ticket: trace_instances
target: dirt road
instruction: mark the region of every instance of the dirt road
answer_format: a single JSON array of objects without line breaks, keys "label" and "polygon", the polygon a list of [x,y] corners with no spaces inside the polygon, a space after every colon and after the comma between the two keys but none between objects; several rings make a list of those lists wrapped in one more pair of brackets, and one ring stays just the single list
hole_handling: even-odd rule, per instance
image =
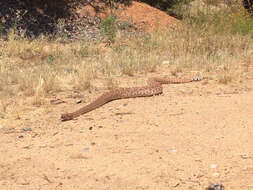
[{"label": "dirt road", "polygon": [[198,89],[199,83],[165,86],[164,94],[160,96],[114,101],[75,120],[62,123],[58,120],[62,110],[74,109],[81,105],[62,104],[44,109],[45,117],[41,113],[42,108],[24,109],[24,115],[20,115],[20,120],[10,120],[4,119],[0,120],[0,189],[24,189],[28,190],[47,189],[85,189],[90,190],[143,189],[147,190],[162,189],[169,189],[184,190],[188,189],[203,190],[209,183],[216,182],[222,183],[228,190],[253,190],[253,91],[244,91],[229,93],[200,93]]}]

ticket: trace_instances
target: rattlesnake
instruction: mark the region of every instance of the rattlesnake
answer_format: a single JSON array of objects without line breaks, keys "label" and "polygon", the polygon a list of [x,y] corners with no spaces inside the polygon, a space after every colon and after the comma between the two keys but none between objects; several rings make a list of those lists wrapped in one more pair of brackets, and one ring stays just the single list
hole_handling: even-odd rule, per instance
[{"label": "rattlesnake", "polygon": [[62,121],[66,121],[71,120],[81,115],[91,111],[111,101],[119,99],[133,98],[140,97],[148,97],[156,95],[162,94],[163,90],[162,84],[170,84],[187,83],[195,81],[199,81],[202,79],[198,77],[192,78],[172,78],[152,77],[154,78],[149,78],[147,82],[147,85],[142,87],[120,88],[107,92],[103,94],[94,101],[91,103],[85,106],[74,112],[70,113],[66,113],[61,115],[61,119]]}]

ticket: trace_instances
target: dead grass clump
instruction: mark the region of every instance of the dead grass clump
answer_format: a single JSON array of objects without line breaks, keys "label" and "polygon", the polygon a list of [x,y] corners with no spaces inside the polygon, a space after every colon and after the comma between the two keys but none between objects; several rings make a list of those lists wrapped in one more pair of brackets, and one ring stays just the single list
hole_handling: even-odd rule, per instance
[{"label": "dead grass clump", "polygon": [[206,0],[200,0],[198,1],[194,1],[178,10],[183,16],[185,23],[190,24],[190,26],[195,28],[199,30],[205,31],[205,33],[214,34],[220,33],[221,34],[236,34],[245,35],[252,34],[253,28],[252,18],[242,5],[241,0],[240,2],[236,1],[222,1],[218,0],[214,1]]},{"label": "dead grass clump", "polygon": [[7,105],[6,101],[2,100],[0,100],[0,118],[4,118],[7,113],[7,109],[8,103]]},{"label": "dead grass clump", "polygon": [[112,77],[110,77],[106,79],[106,85],[108,90],[112,90],[118,88],[119,86],[119,82]]},{"label": "dead grass clump", "polygon": [[72,75],[74,87],[75,89],[82,90],[91,90],[92,88],[91,82],[96,76],[96,71],[91,64],[87,65],[89,64],[85,62],[80,63],[82,64],[76,64],[75,66],[74,73],[73,71]]},{"label": "dead grass clump", "polygon": [[114,63],[113,64],[114,69],[117,69],[118,73],[123,74],[130,76],[132,76],[137,73],[140,73],[155,72],[157,67],[162,63],[164,57],[162,54],[161,47],[157,47],[159,46],[159,42],[154,43],[151,39],[146,39],[144,38],[140,39],[136,39],[134,38],[122,47],[119,43],[118,45],[113,47],[113,50],[110,56],[112,59],[110,60]]},{"label": "dead grass clump", "polygon": [[16,85],[18,80],[18,76],[17,76],[14,68],[7,64],[5,64],[0,61],[0,95],[5,96],[3,97],[8,97],[13,95],[16,94],[16,90],[15,85]]},{"label": "dead grass clump", "polygon": [[[109,78],[113,78],[114,76],[127,75],[132,76],[138,73],[154,72],[160,66],[169,68],[172,75],[176,76],[191,70],[201,70],[211,75],[215,75],[223,79],[218,79],[223,83],[234,81],[232,77],[236,77],[240,75],[229,75],[234,68],[233,64],[237,62],[243,57],[250,60],[252,56],[252,40],[250,36],[217,34],[210,35],[204,32],[186,27],[179,27],[172,30],[168,30],[158,31],[149,36],[144,38],[131,40],[124,42],[124,46],[116,45],[111,48],[103,49],[103,53],[99,53],[99,48],[92,48],[93,46],[86,46],[82,44],[73,43],[68,45],[55,44],[47,45],[43,42],[38,42],[34,47],[39,47],[42,51],[39,55],[47,55],[47,58],[40,56],[39,59],[30,59],[36,64],[8,71],[2,67],[3,76],[7,76],[7,72],[9,77],[0,77],[2,86],[8,86],[9,82],[11,81],[19,86],[19,91],[23,91],[26,96],[38,96],[43,97],[50,92],[64,89],[65,86],[81,90],[92,90],[92,85],[91,81],[100,73]],[[220,70],[219,68],[225,65],[229,65],[229,71]],[[11,56],[19,56],[19,52]],[[109,84],[108,88],[115,85]],[[34,102],[41,102],[37,100]]]},{"label": "dead grass clump", "polygon": [[[84,44],[80,42],[75,42],[64,45],[58,42],[50,41],[42,37],[36,40],[30,40],[20,37],[15,36],[14,32],[10,32],[8,41],[0,45],[0,96],[14,96],[21,93],[25,96],[30,96],[34,97],[33,105],[40,105],[45,103],[45,97],[52,92],[67,89],[92,90],[92,80],[99,76],[106,79],[108,89],[113,89],[119,85],[114,82],[115,76],[127,75],[132,76],[138,73],[146,74],[146,73],[164,69],[171,73],[171,75],[180,76],[189,71],[200,71],[210,79],[216,79],[219,83],[226,84],[241,80],[249,69],[253,59],[253,24],[249,22],[249,17],[239,9],[231,8],[225,11],[221,8],[212,12],[204,13],[203,12],[196,15],[185,14],[183,20],[183,24],[173,29],[165,29],[154,32],[141,38],[130,37],[126,40],[119,37],[114,38],[115,43],[111,47],[106,47],[102,44]],[[239,65],[245,60],[248,60],[247,65],[243,66]],[[216,0],[211,6],[218,6]]]},{"label": "dead grass clump", "polygon": [[36,93],[42,97],[51,92],[54,91],[60,90],[59,81],[57,72],[52,69],[50,69],[50,67],[41,66],[43,67],[36,67],[17,71],[17,76],[19,77],[18,86],[20,91],[24,92],[24,95],[29,96],[34,96]]},{"label": "dead grass clump", "polygon": [[[1,48],[0,52],[4,52],[0,58],[1,63],[0,68],[0,94],[6,94],[6,91],[11,91],[13,95],[19,92],[23,93],[26,96],[34,96],[34,104],[38,105],[43,103],[43,98],[48,94],[62,89],[68,85],[64,84],[73,81],[77,81],[73,83],[75,88],[82,89],[90,88],[90,80],[95,76],[95,71],[87,70],[86,59],[92,62],[93,58],[89,55],[95,56],[99,54],[98,49],[93,51],[87,48],[83,48],[82,44],[73,43],[67,46],[61,44],[56,42],[50,42],[44,38],[37,39],[32,41],[25,38],[18,37],[14,35],[14,32],[10,32],[8,40]],[[14,61],[18,58],[19,62]]]},{"label": "dead grass clump", "polygon": [[43,105],[45,102],[45,98],[44,100],[46,93],[44,86],[45,85],[44,82],[43,78],[41,76],[40,79],[39,79],[37,84],[35,88],[34,88],[32,104],[38,106]]},{"label": "dead grass clump", "polygon": [[225,73],[220,73],[222,74],[218,75],[218,82],[222,84],[227,84],[233,81],[231,80],[233,79],[231,74],[226,72],[223,72]]},{"label": "dead grass clump", "polygon": [[5,53],[7,56],[12,57],[19,57],[23,59],[29,59],[35,56],[39,56],[40,45],[39,41],[36,40],[34,41],[29,40],[26,38],[16,36],[14,30],[10,30],[8,37],[8,43],[6,44]]},{"label": "dead grass clump", "polygon": [[132,50],[128,53],[125,52],[116,57],[114,57],[114,62],[116,62],[118,67],[119,67],[120,73],[130,76],[132,76],[137,73],[142,73],[153,72],[157,69],[155,68],[162,62],[159,62],[159,59],[155,59],[156,57],[155,55],[149,54],[145,56],[144,57],[144,53],[139,51],[140,50]]}]

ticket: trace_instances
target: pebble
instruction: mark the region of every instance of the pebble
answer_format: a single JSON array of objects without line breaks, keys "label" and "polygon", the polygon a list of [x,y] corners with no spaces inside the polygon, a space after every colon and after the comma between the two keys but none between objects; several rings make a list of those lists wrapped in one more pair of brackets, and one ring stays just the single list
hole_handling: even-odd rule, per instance
[{"label": "pebble", "polygon": [[31,128],[30,127],[26,127],[22,129],[25,131],[31,131]]},{"label": "pebble", "polygon": [[243,159],[247,159],[252,158],[246,154],[244,154],[239,156]]},{"label": "pebble", "polygon": [[167,61],[163,61],[162,64],[167,65],[171,64],[170,63],[170,61],[166,60]]},{"label": "pebble", "polygon": [[82,100],[78,100],[77,99],[76,104],[78,104],[82,103]]},{"label": "pebble", "polygon": [[54,136],[58,134],[58,132],[55,132],[55,134],[54,132],[52,136]]},{"label": "pebble", "polygon": [[53,99],[55,100],[50,100],[50,103],[54,105],[60,104],[65,102],[64,101],[60,99]]},{"label": "pebble", "polygon": [[214,183],[212,184],[211,184],[205,189],[208,190],[224,190],[224,186],[222,184]]}]

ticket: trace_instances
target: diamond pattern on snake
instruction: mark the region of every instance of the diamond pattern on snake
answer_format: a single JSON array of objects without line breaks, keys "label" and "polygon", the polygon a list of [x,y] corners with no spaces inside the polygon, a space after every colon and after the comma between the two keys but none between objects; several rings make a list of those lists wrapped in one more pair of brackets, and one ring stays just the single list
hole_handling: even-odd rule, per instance
[{"label": "diamond pattern on snake", "polygon": [[131,98],[142,97],[148,97],[161,94],[163,93],[163,89],[162,84],[177,84],[193,82],[203,80],[199,77],[191,78],[178,78],[176,77],[172,78],[154,77],[148,79],[147,84],[146,86],[141,87],[119,88],[105,93],[89,104],[81,108],[74,112],[70,113],[65,113],[61,115],[61,121],[66,121],[71,120],[91,111],[102,106],[107,103],[114,100]]}]

